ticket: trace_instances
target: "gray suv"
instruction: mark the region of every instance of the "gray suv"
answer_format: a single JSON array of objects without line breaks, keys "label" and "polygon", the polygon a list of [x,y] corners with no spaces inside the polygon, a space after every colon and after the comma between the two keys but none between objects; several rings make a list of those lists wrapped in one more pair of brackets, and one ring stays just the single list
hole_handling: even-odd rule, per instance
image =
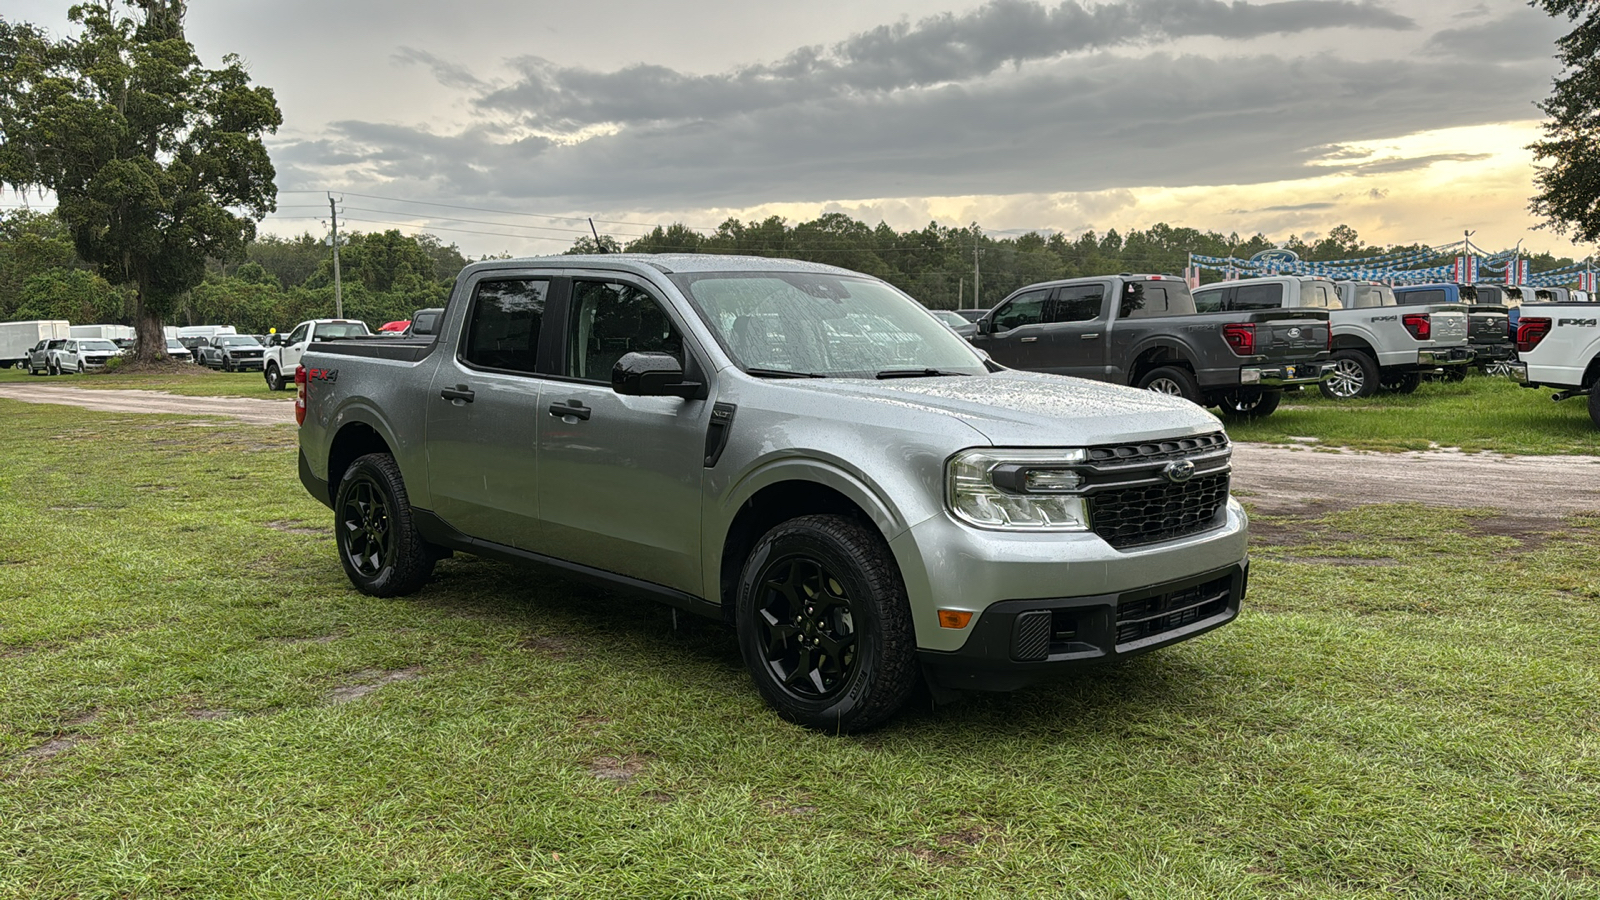
[{"label": "gray suv", "polygon": [[462,271],[435,335],[312,343],[297,370],[301,481],[334,511],[339,559],[356,588],[383,597],[421,590],[437,560],[456,551],[525,563],[650,597],[731,624],[757,689],[785,718],[827,731],[866,729],[894,714],[924,678],[937,696],[953,689],[1010,689],[1084,664],[1128,656],[1192,637],[1235,619],[1246,587],[1246,516],[1229,495],[1230,445],[1215,417],[1182,399],[1121,386],[1005,369],[991,362],[905,294],[878,279],[833,267],[785,260],[688,255],[600,255],[478,262]]}]

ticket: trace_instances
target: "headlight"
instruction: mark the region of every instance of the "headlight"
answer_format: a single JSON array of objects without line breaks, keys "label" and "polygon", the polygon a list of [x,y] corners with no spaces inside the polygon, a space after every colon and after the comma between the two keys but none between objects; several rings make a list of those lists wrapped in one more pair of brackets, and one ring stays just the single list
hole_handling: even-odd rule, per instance
[{"label": "headlight", "polygon": [[1087,502],[1079,492],[1084,478],[1072,468],[1087,461],[1083,450],[1029,450],[988,449],[959,452],[947,463],[947,503],[951,513],[964,522],[981,528],[1022,531],[1088,531],[1089,525]]}]

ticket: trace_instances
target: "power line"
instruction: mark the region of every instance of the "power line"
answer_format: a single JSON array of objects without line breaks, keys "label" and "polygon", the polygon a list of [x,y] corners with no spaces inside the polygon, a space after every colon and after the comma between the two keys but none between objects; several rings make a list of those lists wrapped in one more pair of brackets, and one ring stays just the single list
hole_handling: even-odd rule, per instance
[{"label": "power line", "polygon": [[[353,192],[343,192],[345,196],[356,197],[406,204],[429,206],[476,212],[485,212],[506,215],[542,218],[563,221],[582,222],[586,217],[580,216],[565,216],[460,205],[365,194]],[[650,223],[613,220],[594,219],[594,221],[604,224],[651,228],[662,227],[661,223]],[[715,231],[715,228],[674,223],[698,231]],[[323,193],[323,191],[295,190],[280,190],[279,193]]]}]

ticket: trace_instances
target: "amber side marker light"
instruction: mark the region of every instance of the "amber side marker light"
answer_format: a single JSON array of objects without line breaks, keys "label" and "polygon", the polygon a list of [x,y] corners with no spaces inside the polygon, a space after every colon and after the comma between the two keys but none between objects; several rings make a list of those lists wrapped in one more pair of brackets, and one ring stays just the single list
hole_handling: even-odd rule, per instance
[{"label": "amber side marker light", "polygon": [[971,611],[947,610],[940,609],[938,613],[939,625],[944,628],[957,629],[965,628],[969,623],[973,615]]}]

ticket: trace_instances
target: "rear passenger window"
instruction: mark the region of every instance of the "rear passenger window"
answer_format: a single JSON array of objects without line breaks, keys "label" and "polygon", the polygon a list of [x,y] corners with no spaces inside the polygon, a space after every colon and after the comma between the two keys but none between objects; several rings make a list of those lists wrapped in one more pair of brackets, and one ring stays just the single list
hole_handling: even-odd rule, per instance
[{"label": "rear passenger window", "polygon": [[1052,323],[1068,323],[1094,321],[1101,316],[1105,292],[1103,285],[1080,285],[1060,288],[1055,298],[1047,304],[1047,315],[1045,321]]},{"label": "rear passenger window", "polygon": [[566,375],[573,378],[610,383],[612,369],[620,358],[630,352],[657,352],[670,354],[682,367],[685,363],[682,337],[656,299],[642,288],[621,282],[578,281],[573,284],[568,342],[569,349]]},{"label": "rear passenger window", "polygon": [[531,374],[535,369],[541,324],[549,289],[548,280],[517,279],[480,282],[475,290],[462,355],[464,363],[478,367]]},{"label": "rear passenger window", "polygon": [[1256,285],[1239,285],[1232,307],[1235,310],[1252,310],[1275,309],[1282,307],[1282,286],[1275,284],[1260,284]]},{"label": "rear passenger window", "polygon": [[1162,316],[1167,314],[1169,307],[1168,295],[1165,287],[1143,282],[1129,282],[1125,285],[1120,314],[1122,318],[1137,318]]},{"label": "rear passenger window", "polygon": [[1192,294],[1198,312],[1205,313],[1217,312],[1222,310],[1226,288],[1204,291],[1197,291]]}]

